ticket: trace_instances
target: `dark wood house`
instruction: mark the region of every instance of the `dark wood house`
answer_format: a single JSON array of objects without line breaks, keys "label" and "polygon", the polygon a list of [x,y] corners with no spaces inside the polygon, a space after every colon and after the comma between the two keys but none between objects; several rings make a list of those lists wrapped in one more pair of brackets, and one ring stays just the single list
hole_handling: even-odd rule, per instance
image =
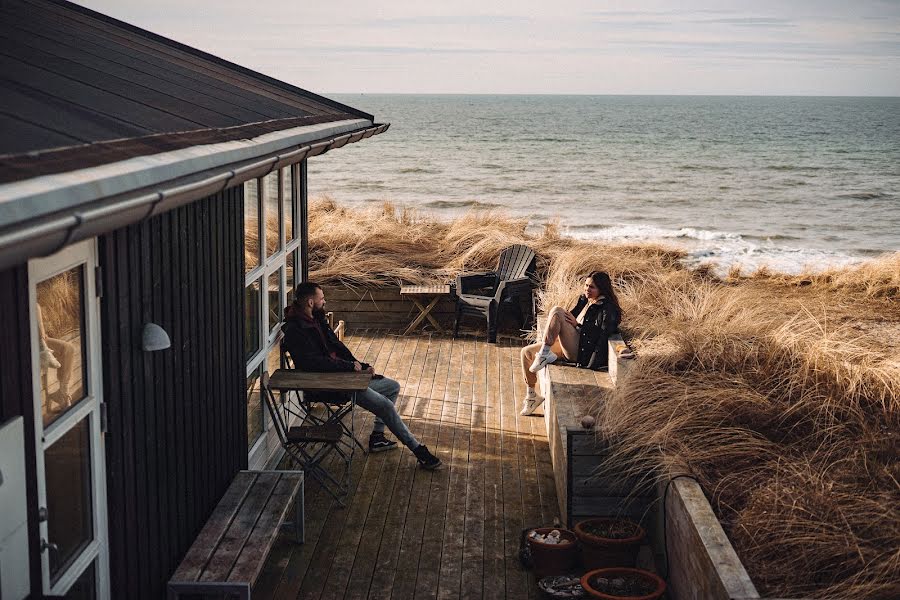
[{"label": "dark wood house", "polygon": [[4,0],[0,5],[0,444],[0,580],[2,598],[161,598],[168,578],[238,470],[263,466],[275,453],[278,445],[255,392],[257,378],[278,361],[277,339],[282,311],[292,288],[306,273],[307,159],[387,130],[373,116],[62,0]]}]

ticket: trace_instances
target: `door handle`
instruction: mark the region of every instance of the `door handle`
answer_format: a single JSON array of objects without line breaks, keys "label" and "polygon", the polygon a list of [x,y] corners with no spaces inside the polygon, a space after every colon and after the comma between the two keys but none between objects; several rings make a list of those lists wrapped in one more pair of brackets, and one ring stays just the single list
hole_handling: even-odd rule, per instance
[{"label": "door handle", "polygon": [[48,550],[55,552],[58,552],[59,549],[57,544],[47,542],[47,540],[42,538],[41,541],[41,545],[40,549],[41,553],[42,553]]}]

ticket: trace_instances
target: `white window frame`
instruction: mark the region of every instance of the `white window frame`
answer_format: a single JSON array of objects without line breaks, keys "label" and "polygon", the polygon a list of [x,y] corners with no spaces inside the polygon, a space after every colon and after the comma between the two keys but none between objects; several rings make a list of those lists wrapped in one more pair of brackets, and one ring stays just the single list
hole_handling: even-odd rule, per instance
[{"label": "white window frame", "polygon": [[[261,254],[260,265],[245,274],[244,290],[258,280],[260,284],[260,305],[257,340],[259,348],[246,362],[245,380],[266,363],[272,349],[277,348],[281,337],[281,323],[270,331],[269,324],[269,306],[268,277],[280,270],[281,307],[286,307],[288,294],[287,283],[287,258],[291,252],[298,251],[294,266],[294,286],[302,280],[301,255],[299,184],[299,162],[278,170],[277,177],[280,248],[271,256],[266,255],[266,229],[269,194],[264,177],[257,178],[257,188],[260,198],[259,218],[261,223],[260,240]],[[276,433],[264,405],[262,408],[263,431],[248,451],[249,469],[261,468],[279,446]],[[285,243],[284,182],[284,173],[289,169],[291,173],[291,195],[293,238]]]},{"label": "white window frame", "polygon": [[[100,413],[103,400],[100,305],[95,286],[95,269],[97,261],[96,237],[69,246],[50,257],[28,261],[28,295],[30,320],[32,365],[40,365],[36,308],[37,296],[37,283],[79,266],[83,266],[84,280],[83,287],[85,346],[82,359],[87,361],[86,380],[83,384],[85,397],[45,428],[42,419],[40,371],[32,373],[37,458],[38,502],[41,507],[47,507],[44,452],[83,419],[87,419],[90,443],[90,462],[92,503],[93,539],[52,586],[50,580],[49,549],[41,552],[42,589],[44,595],[63,596],[92,563],[96,564],[95,579],[98,598],[104,600],[110,597],[109,583],[107,501],[105,463],[105,436],[101,430]],[[48,540],[48,520],[41,520],[39,527],[41,540]]]}]

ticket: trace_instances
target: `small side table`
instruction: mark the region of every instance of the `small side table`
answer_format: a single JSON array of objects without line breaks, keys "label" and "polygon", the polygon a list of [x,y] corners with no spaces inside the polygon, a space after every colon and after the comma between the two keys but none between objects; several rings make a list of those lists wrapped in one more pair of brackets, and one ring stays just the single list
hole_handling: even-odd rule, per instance
[{"label": "small side table", "polygon": [[[443,333],[444,331],[437,321],[430,313],[440,299],[451,295],[451,285],[435,285],[433,286],[402,286],[400,292],[401,297],[409,297],[419,310],[419,313],[402,334],[406,335],[413,331],[426,317],[439,333]],[[427,305],[423,305],[423,301],[430,297],[432,298]]]}]

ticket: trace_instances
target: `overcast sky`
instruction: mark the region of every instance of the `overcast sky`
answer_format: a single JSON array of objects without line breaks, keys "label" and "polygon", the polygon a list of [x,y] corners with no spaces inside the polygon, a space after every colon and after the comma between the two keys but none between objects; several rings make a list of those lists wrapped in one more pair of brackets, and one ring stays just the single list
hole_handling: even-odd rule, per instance
[{"label": "overcast sky", "polygon": [[672,1],[484,0],[373,0],[369,2],[341,0],[79,0],[80,4],[318,93],[439,93],[900,95],[900,0],[842,0]]}]

